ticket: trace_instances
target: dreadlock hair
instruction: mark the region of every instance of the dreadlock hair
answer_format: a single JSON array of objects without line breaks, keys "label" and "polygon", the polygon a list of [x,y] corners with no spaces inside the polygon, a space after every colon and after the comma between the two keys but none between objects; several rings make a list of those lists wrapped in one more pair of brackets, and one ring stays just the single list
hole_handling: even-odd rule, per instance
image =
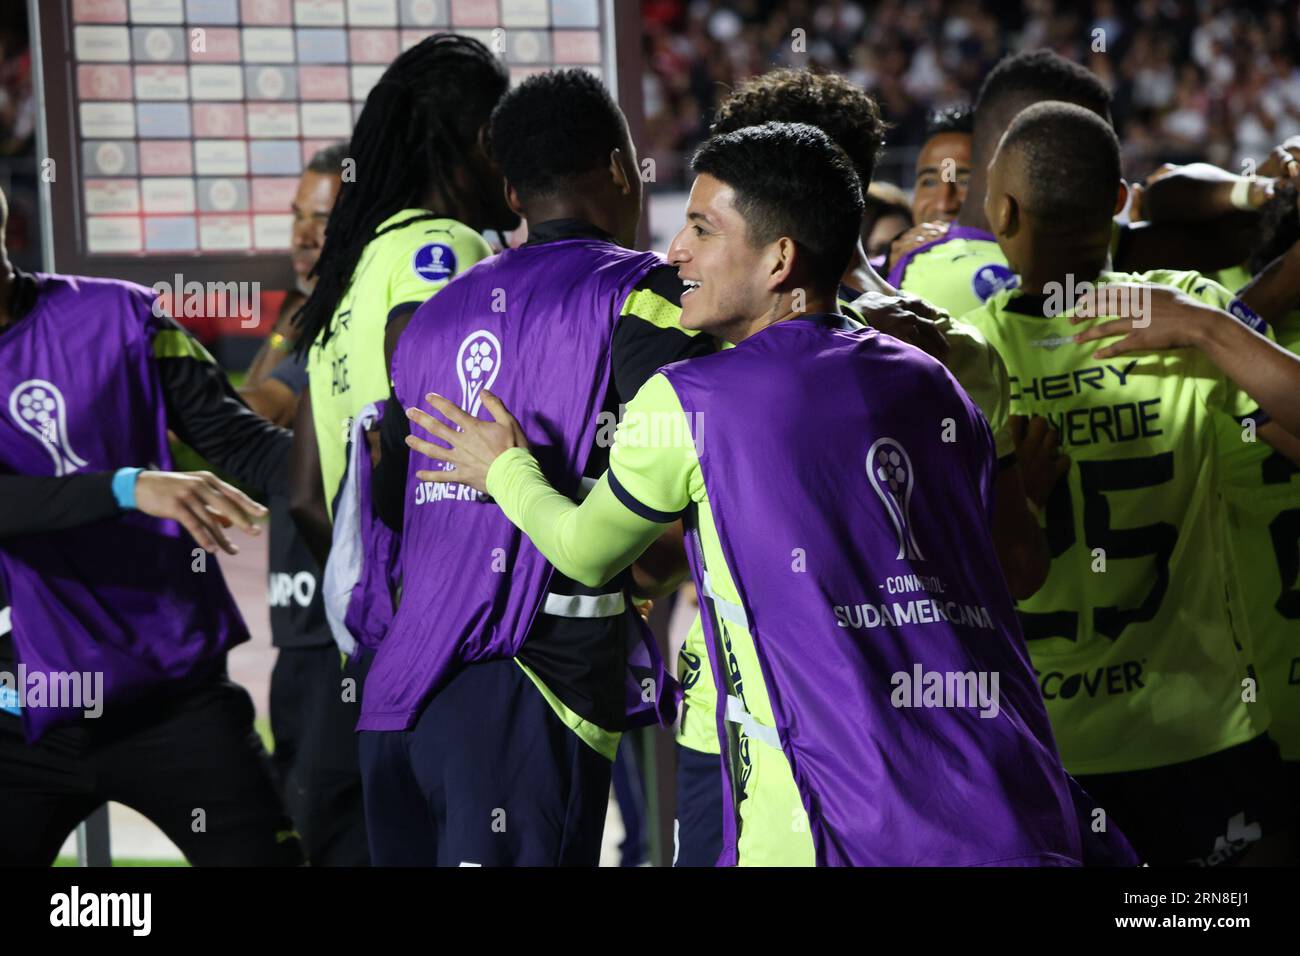
[{"label": "dreadlock hair", "polygon": [[479,41],[459,34],[442,33],[430,36],[395,58],[367,97],[350,141],[348,156],[355,161],[356,178],[345,177],[327,224],[325,239],[314,273],[318,278],[312,294],[299,314],[298,352],[305,354],[315,340],[327,341],[331,333],[331,319],[350,282],[365,245],[373,239],[378,225],[401,209],[418,207],[433,188],[445,196],[455,195],[454,171],[469,166],[479,131],[488,121],[492,110],[510,84],[503,64]]}]

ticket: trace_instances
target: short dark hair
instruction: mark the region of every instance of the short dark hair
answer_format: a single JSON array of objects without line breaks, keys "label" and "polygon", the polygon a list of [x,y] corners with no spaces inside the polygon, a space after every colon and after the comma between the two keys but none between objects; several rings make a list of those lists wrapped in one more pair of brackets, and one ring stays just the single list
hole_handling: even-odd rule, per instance
[{"label": "short dark hair", "polygon": [[734,189],[736,207],[745,221],[749,239],[753,245],[763,245],[784,235],[792,238],[809,260],[808,268],[813,281],[827,286],[838,282],[856,247],[864,206],[861,183],[845,153],[820,128],[802,123],[770,122],[712,136],[701,145],[693,159],[694,172],[712,176]]},{"label": "short dark hair", "polygon": [[1112,127],[1093,112],[1076,104],[1048,100],[1026,108],[1013,119],[1001,144],[1004,160],[1015,163],[1020,172],[1018,181],[1027,193],[1019,197],[1035,223],[1072,230],[1082,224],[1111,219],[1121,175],[1120,143]]},{"label": "short dark hair", "polygon": [[876,162],[882,149],[887,126],[873,97],[838,74],[817,74],[805,69],[781,68],[748,80],[735,89],[719,107],[711,127],[711,134],[727,133],[768,122],[805,123],[819,128],[850,157],[863,189],[871,182]]},{"label": "short dark hair", "polygon": [[931,111],[928,115],[924,136],[925,141],[942,134],[972,134],[974,126],[974,113],[971,107],[965,103]]},{"label": "short dark hair", "polygon": [[608,164],[611,151],[624,145],[626,124],[622,113],[601,81],[584,69],[574,68],[533,75],[505,94],[492,113],[490,132],[491,150],[509,184],[524,198],[554,194],[570,179]]},{"label": "short dark hair", "polygon": [[349,146],[348,142],[338,142],[325,147],[315,152],[307,164],[305,170],[319,174],[342,175],[344,161],[347,157]]},{"label": "short dark hair", "polygon": [[1004,131],[1018,112],[1025,107],[1046,100],[1063,101],[1084,107],[1099,115],[1109,115],[1111,94],[1098,77],[1085,67],[1066,59],[1049,49],[1038,49],[1009,55],[998,62],[984,79],[974,104],[974,134],[973,151],[981,157],[990,157]]}]

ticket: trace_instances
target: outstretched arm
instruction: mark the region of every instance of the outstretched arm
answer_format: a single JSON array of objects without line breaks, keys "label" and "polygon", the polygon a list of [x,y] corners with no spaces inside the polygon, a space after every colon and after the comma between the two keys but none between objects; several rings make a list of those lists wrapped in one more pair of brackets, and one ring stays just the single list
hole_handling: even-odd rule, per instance
[{"label": "outstretched arm", "polygon": [[[1123,336],[1093,353],[1099,359],[1123,354],[1181,348],[1197,348],[1233,382],[1256,402],[1276,425],[1293,435],[1300,434],[1300,359],[1223,311],[1203,304],[1180,292],[1165,288],[1151,289],[1152,306],[1142,326],[1140,320],[1122,319],[1104,322],[1076,335],[1076,341],[1084,342]],[[1260,438],[1270,441],[1265,428],[1259,429]]]},{"label": "outstretched arm", "polygon": [[0,539],[50,532],[108,520],[130,509],[179,522],[203,548],[214,552],[218,547],[233,555],[239,552],[223,531],[234,524],[249,534],[261,533],[256,523],[266,517],[267,510],[209,472],[179,473],[126,468],[120,470],[57,477],[14,475],[0,475]]},{"label": "outstretched arm", "polygon": [[677,516],[659,522],[631,511],[615,494],[607,471],[580,506],[553,488],[544,477],[518,423],[497,396],[485,390],[482,403],[494,420],[486,421],[472,417],[444,398],[430,393],[426,399],[454,428],[415,407],[406,411],[413,423],[446,444],[439,445],[413,434],[406,441],[415,452],[454,466],[454,470],[421,470],[416,473],[421,480],[460,483],[491,494],[509,519],[528,535],[535,545],[560,572],[590,587],[600,587],[644,552]]}]

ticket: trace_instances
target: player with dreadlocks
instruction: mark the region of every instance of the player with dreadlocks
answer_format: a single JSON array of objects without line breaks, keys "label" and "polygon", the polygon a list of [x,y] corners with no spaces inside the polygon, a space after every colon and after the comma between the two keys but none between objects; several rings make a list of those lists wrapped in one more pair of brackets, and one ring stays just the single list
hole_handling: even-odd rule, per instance
[{"label": "player with dreadlocks", "polygon": [[488,117],[509,83],[504,66],[479,41],[456,34],[435,34],[398,56],[370,93],[356,124],[348,154],[355,168],[346,169],[315,272],[318,281],[300,316],[300,348],[308,353],[309,394],[299,407],[293,458],[293,510],[313,550],[322,558],[328,550],[334,501],[345,467],[350,421],[364,405],[387,398],[389,390],[385,341],[393,342],[415,309],[456,275],[491,253],[481,231],[513,229],[520,220],[505,204],[503,182],[485,148]]}]

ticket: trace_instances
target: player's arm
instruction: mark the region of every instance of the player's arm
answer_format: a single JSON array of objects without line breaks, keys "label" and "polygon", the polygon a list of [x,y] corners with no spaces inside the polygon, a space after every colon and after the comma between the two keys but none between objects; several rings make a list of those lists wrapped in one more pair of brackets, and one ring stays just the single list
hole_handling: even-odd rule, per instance
[{"label": "player's arm", "polygon": [[240,395],[254,412],[281,427],[291,427],[296,416],[299,396],[307,387],[306,356],[290,355],[281,360],[259,383],[250,388],[245,386],[238,389]]},{"label": "player's arm", "polygon": [[168,427],[209,462],[249,486],[269,494],[286,492],[286,467],[291,439],[290,434],[261,417],[244,404],[210,354],[187,332],[167,316],[156,320],[152,340],[153,356],[159,369]]},{"label": "player's arm", "polygon": [[[623,454],[617,437],[611,455],[611,467],[579,506],[555,490],[541,473],[517,422],[495,395],[484,392],[484,404],[494,421],[475,419],[440,396],[428,396],[430,402],[458,431],[419,409],[407,410],[413,422],[445,444],[435,444],[413,434],[407,441],[415,452],[455,465],[455,471],[418,471],[417,476],[425,480],[466,484],[491,494],[512,522],[522,529],[560,572],[588,586],[599,587],[632,562],[676,520],[688,502],[686,477],[693,454],[684,449],[629,449]],[[672,392],[666,381],[657,375],[628,406],[628,415],[651,413],[655,397]],[[635,481],[635,492],[615,476],[619,473]]]},{"label": "player's arm", "polygon": [[265,517],[267,511],[238,490],[207,472],[181,473],[125,468],[114,471],[77,474],[61,477],[0,475],[0,539],[62,530],[107,520],[134,509],[152,516],[179,521],[203,548],[213,552],[218,547],[234,555],[238,550],[223,531],[232,524],[251,534],[261,533],[255,522]]},{"label": "player's arm", "polygon": [[1238,297],[1266,322],[1272,325],[1300,306],[1300,241],[1260,271],[1239,293]]},{"label": "player's arm", "polygon": [[288,464],[288,492],[291,517],[316,561],[323,568],[329,553],[332,537],[332,529],[326,504],[317,440],[312,410],[310,389],[306,389],[299,400]]},{"label": "player's arm", "polygon": [[1207,163],[1193,163],[1176,167],[1147,183],[1142,196],[1142,216],[1151,223],[1201,223],[1240,211],[1256,213],[1271,200],[1274,194],[1275,180],[1265,176],[1255,177],[1241,176]]},{"label": "player's arm", "polygon": [[1044,533],[1027,504],[1029,499],[1018,461],[1000,467],[995,483],[995,506],[992,531],[996,552],[1011,594],[1016,600],[1025,600],[1038,591],[1046,580],[1050,567],[1050,558]]},{"label": "player's arm", "polygon": [[1050,470],[1060,466],[1049,463],[1055,448],[1037,440],[1037,431],[1026,441],[1026,431],[1010,415],[1010,381],[1004,362],[988,341],[967,323],[948,324],[949,352],[943,361],[987,420],[993,434],[998,466],[994,489],[995,499],[992,528],[995,547],[1011,595],[1018,600],[1028,599],[1044,584],[1051,566],[1045,534],[1029,504],[1032,500],[1040,510],[1050,490]]},{"label": "player's arm", "polygon": [[272,332],[264,339],[247,371],[243,385],[239,390],[246,400],[245,389],[254,389],[266,379],[295,348],[297,333],[294,321],[305,300],[301,293],[291,290],[286,294]]},{"label": "player's arm", "polygon": [[1138,273],[1159,269],[1189,270],[1208,273],[1232,267],[1247,259],[1258,240],[1258,216],[1253,213],[1237,211],[1213,219],[1191,223],[1164,223],[1142,222],[1124,227],[1113,258],[1115,271]]},{"label": "player's arm", "polygon": [[1151,308],[1143,319],[1120,319],[1102,323],[1076,335],[1076,341],[1084,342],[1123,336],[1095,351],[1095,358],[1108,358],[1123,354],[1182,348],[1197,348],[1234,384],[1253,399],[1272,421],[1258,429],[1258,436],[1265,441],[1277,435],[1273,425],[1293,435],[1300,434],[1300,358],[1263,336],[1258,334],[1224,311],[1199,302],[1182,292],[1169,288],[1151,289]]},{"label": "player's arm", "polygon": [[380,425],[378,459],[374,464],[371,486],[372,503],[375,513],[391,530],[400,532],[403,526],[406,480],[409,463],[410,448],[405,441],[411,433],[408,418],[395,394],[390,393]]},{"label": "player's arm", "polygon": [[949,318],[947,313],[914,294],[895,289],[891,294],[868,290],[852,302],[852,306],[869,326],[925,351],[932,356],[946,362],[951,346],[942,329],[942,324]]}]

